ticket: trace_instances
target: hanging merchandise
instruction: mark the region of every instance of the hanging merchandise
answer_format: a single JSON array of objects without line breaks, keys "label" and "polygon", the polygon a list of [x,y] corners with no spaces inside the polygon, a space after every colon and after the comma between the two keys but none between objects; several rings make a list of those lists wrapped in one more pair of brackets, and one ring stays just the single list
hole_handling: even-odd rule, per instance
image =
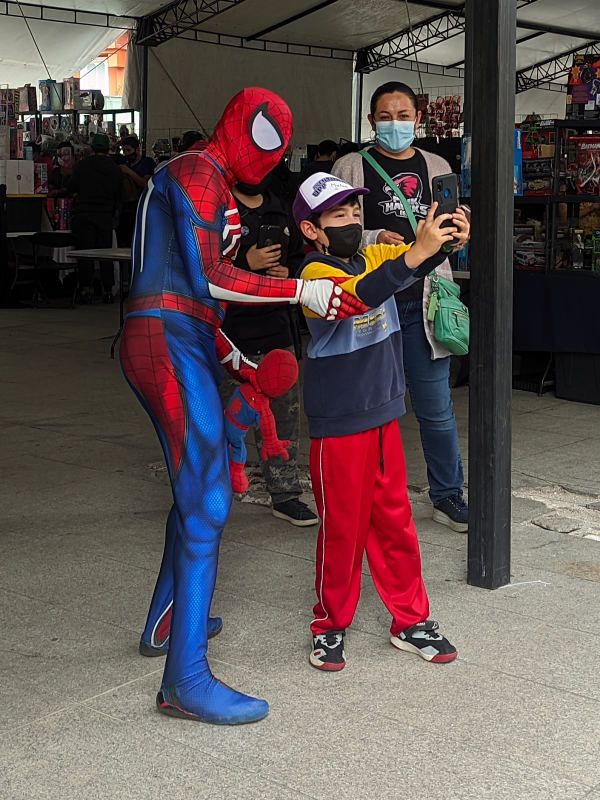
[{"label": "hanging merchandise", "polygon": [[569,73],[566,106],[566,119],[600,119],[600,56],[592,54],[577,54],[574,58],[572,67]]},{"label": "hanging merchandise", "polygon": [[436,100],[430,103],[427,109],[427,121],[428,129],[432,135],[441,138],[454,138],[460,136],[460,126],[462,119],[462,97],[458,95],[450,96],[438,96]]}]

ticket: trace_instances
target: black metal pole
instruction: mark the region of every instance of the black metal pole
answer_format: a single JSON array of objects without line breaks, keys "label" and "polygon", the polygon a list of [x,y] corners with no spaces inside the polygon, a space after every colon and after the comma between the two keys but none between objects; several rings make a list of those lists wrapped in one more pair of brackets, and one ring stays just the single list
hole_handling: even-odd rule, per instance
[{"label": "black metal pole", "polygon": [[142,144],[143,153],[146,154],[148,145],[147,140],[148,110],[148,62],[149,50],[148,46],[143,46],[142,64],[141,87],[142,91],[141,96],[140,123],[140,137]]},{"label": "black metal pole", "polygon": [[364,73],[358,71],[357,76],[357,86],[355,102],[354,140],[356,142],[361,143],[362,117],[363,89],[364,87]]},{"label": "black metal pole", "polygon": [[[464,79],[464,102],[463,107],[464,129],[464,136],[472,136],[473,114],[473,71],[470,67],[465,70]],[[473,29],[474,3],[470,3],[465,9],[465,61],[462,63],[473,64]]]},{"label": "black metal pole", "polygon": [[516,5],[514,0],[467,0],[468,17],[472,46],[466,50],[466,71],[472,75],[472,191],[473,225],[471,252],[471,296],[472,328],[470,364],[469,461],[469,500],[468,583],[493,590],[510,582],[511,522],[511,402],[512,380],[512,274],[513,168],[516,50]]}]

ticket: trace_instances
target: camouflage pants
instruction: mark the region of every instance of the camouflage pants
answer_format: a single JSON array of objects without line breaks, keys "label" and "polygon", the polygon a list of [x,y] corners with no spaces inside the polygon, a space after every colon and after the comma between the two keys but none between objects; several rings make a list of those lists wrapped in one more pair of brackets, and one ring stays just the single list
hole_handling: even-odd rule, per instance
[{"label": "camouflage pants", "polygon": [[[292,445],[288,448],[289,458],[287,462],[280,457],[274,457],[262,462],[259,455],[262,445],[262,436],[258,427],[247,433],[247,444],[250,445],[250,438],[253,434],[257,450],[257,458],[260,462],[267,489],[274,505],[299,497],[302,493],[298,469],[298,447],[300,406],[299,397],[299,387],[298,383],[286,395],[271,400],[270,406],[275,419],[278,438],[285,440],[290,440]],[[220,386],[220,394],[224,407],[238,383],[227,374]],[[257,365],[267,354],[243,354]],[[293,348],[286,348],[293,352]]]}]

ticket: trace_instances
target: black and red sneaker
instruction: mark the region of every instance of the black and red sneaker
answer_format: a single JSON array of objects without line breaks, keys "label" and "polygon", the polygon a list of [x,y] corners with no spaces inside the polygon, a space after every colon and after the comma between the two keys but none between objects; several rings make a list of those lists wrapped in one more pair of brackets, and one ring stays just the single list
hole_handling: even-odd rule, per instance
[{"label": "black and red sneaker", "polygon": [[447,663],[455,660],[458,654],[456,649],[442,634],[437,632],[439,627],[438,623],[433,620],[424,620],[390,637],[390,641],[397,649],[416,654],[427,661],[435,663]]},{"label": "black and red sneaker", "polygon": [[313,649],[310,655],[309,660],[311,665],[318,669],[326,671],[338,671],[344,668],[346,664],[346,660],[344,648],[344,637],[345,633],[342,631],[333,631],[313,636]]}]

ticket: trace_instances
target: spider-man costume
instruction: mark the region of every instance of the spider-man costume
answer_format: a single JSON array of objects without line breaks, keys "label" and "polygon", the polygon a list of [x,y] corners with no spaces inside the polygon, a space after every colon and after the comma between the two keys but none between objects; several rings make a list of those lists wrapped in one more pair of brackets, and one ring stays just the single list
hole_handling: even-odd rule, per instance
[{"label": "spider-man costume", "polygon": [[174,500],[167,524],[164,556],[141,643],[168,653],[157,704],[160,711],[175,716],[222,724],[237,724],[259,720],[268,714],[268,703],[234,691],[213,678],[206,657],[208,635],[218,627],[218,621],[209,622],[209,611],[215,584],[220,536],[228,516],[232,497],[228,469],[222,408],[217,388],[221,375],[220,361],[237,379],[254,381],[252,368],[220,331],[225,301],[251,302],[299,302],[327,319],[363,312],[366,307],[330,280],[305,281],[264,277],[236,269],[232,263],[240,236],[240,219],[230,189],[235,181],[257,184],[279,163],[291,136],[292,115],[282,98],[262,88],[241,90],[229,103],[205,151],[181,153],[156,171],[140,200],[132,252],[132,285],[121,347],[121,362],[125,376],[153,422],[165,454]]}]

